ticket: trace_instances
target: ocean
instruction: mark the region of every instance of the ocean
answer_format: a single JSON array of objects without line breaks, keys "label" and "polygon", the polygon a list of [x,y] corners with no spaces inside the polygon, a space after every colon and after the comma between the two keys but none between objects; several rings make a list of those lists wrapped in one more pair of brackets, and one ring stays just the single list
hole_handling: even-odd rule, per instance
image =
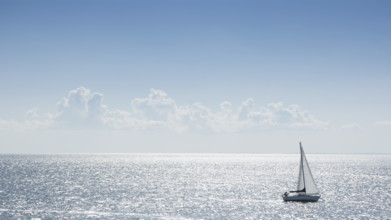
[{"label": "ocean", "polygon": [[281,195],[287,190],[296,188],[300,158],[299,154],[81,154],[23,155],[1,154],[0,159],[0,219],[179,219],[391,219],[391,155],[355,155],[307,154],[307,159],[321,196],[319,202],[309,203],[283,202]]}]

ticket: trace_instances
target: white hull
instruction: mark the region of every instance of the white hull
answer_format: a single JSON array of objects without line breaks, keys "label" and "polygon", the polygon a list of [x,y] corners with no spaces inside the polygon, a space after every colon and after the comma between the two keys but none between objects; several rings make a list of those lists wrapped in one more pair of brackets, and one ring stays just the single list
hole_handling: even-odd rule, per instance
[{"label": "white hull", "polygon": [[286,201],[291,201],[308,202],[315,202],[319,200],[320,196],[321,195],[295,195],[289,196],[290,195],[286,196],[283,196],[283,200]]}]

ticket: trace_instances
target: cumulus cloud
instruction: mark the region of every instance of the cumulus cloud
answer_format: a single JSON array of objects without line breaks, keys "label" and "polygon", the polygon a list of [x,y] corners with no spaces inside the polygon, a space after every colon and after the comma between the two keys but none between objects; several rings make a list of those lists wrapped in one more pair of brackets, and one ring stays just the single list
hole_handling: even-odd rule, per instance
[{"label": "cumulus cloud", "polygon": [[178,105],[173,98],[169,97],[168,94],[161,90],[151,89],[147,97],[132,99],[128,110],[109,109],[107,106],[103,105],[103,94],[93,92],[83,87],[81,87],[69,92],[67,96],[61,99],[57,104],[57,112],[50,114],[46,114],[46,119],[40,119],[36,108],[31,110],[27,113],[30,119],[24,123],[13,121],[0,120],[0,129],[8,127],[19,128],[28,127],[79,128],[95,128],[141,130],[167,130],[179,132],[206,132],[227,133],[242,132],[260,129],[279,128],[287,128],[296,129],[300,128],[313,129],[323,129],[328,127],[329,123],[317,119],[307,111],[303,110],[297,105],[289,105],[287,106],[280,102],[276,103],[271,103],[262,107],[258,107],[252,98],[243,101],[240,106],[236,108],[228,101],[221,101],[219,110],[215,111],[200,103],[196,103],[189,105]]},{"label": "cumulus cloud", "polygon": [[99,93],[92,93],[90,90],[83,87],[78,88],[70,91],[67,97],[62,98],[57,104],[57,111],[55,114],[54,120],[56,121],[56,125],[64,126],[77,127],[82,127],[99,126],[103,125],[102,120],[106,113],[107,107],[102,104],[103,99],[103,95]]},{"label": "cumulus cloud", "polygon": [[152,89],[149,94],[147,98],[137,98],[131,101],[132,107],[135,113],[141,115],[144,119],[153,120],[168,120],[170,116],[172,116],[175,112],[177,107],[175,102],[172,98],[168,97],[164,91]]},{"label": "cumulus cloud", "polygon": [[327,127],[329,123],[317,119],[308,112],[303,110],[297,105],[292,105],[286,106],[282,103],[271,103],[265,107],[257,108],[254,100],[250,98],[246,100],[235,110],[229,101],[220,102],[220,109],[214,112],[209,108],[200,103],[182,106],[176,104],[175,100],[168,96],[164,91],[152,89],[146,98],[137,98],[131,101],[132,108],[132,112],[122,112],[119,117],[111,117],[110,121],[115,122],[115,127],[141,128],[146,129],[150,127],[155,128],[163,128],[176,131],[211,131],[221,133],[225,133],[245,131],[253,129],[276,127],[321,129]]}]

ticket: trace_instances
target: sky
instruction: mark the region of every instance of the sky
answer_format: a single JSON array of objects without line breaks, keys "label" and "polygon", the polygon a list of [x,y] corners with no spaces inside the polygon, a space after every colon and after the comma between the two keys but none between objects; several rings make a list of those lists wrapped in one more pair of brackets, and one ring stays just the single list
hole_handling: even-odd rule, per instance
[{"label": "sky", "polygon": [[138,1],[66,0],[54,1],[0,0],[0,153],[298,153],[298,142],[302,141],[306,153],[391,153],[391,12],[391,1],[246,1],[197,0]]}]

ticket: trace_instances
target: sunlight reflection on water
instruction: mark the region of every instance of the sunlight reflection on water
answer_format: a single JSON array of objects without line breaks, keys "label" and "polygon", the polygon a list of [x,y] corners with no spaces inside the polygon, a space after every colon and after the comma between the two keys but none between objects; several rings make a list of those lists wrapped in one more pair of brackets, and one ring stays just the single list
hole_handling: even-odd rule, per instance
[{"label": "sunlight reflection on water", "polygon": [[287,203],[282,201],[281,194],[289,188],[294,190],[297,181],[299,156],[295,155],[183,154],[95,154],[93,155],[0,155],[1,180],[0,184],[0,219],[7,219],[93,218],[110,219],[135,219],[139,218],[188,219],[301,218],[331,219],[336,218],[389,218],[391,203],[390,189],[391,181],[391,155],[306,155],[322,197],[317,203]]}]

